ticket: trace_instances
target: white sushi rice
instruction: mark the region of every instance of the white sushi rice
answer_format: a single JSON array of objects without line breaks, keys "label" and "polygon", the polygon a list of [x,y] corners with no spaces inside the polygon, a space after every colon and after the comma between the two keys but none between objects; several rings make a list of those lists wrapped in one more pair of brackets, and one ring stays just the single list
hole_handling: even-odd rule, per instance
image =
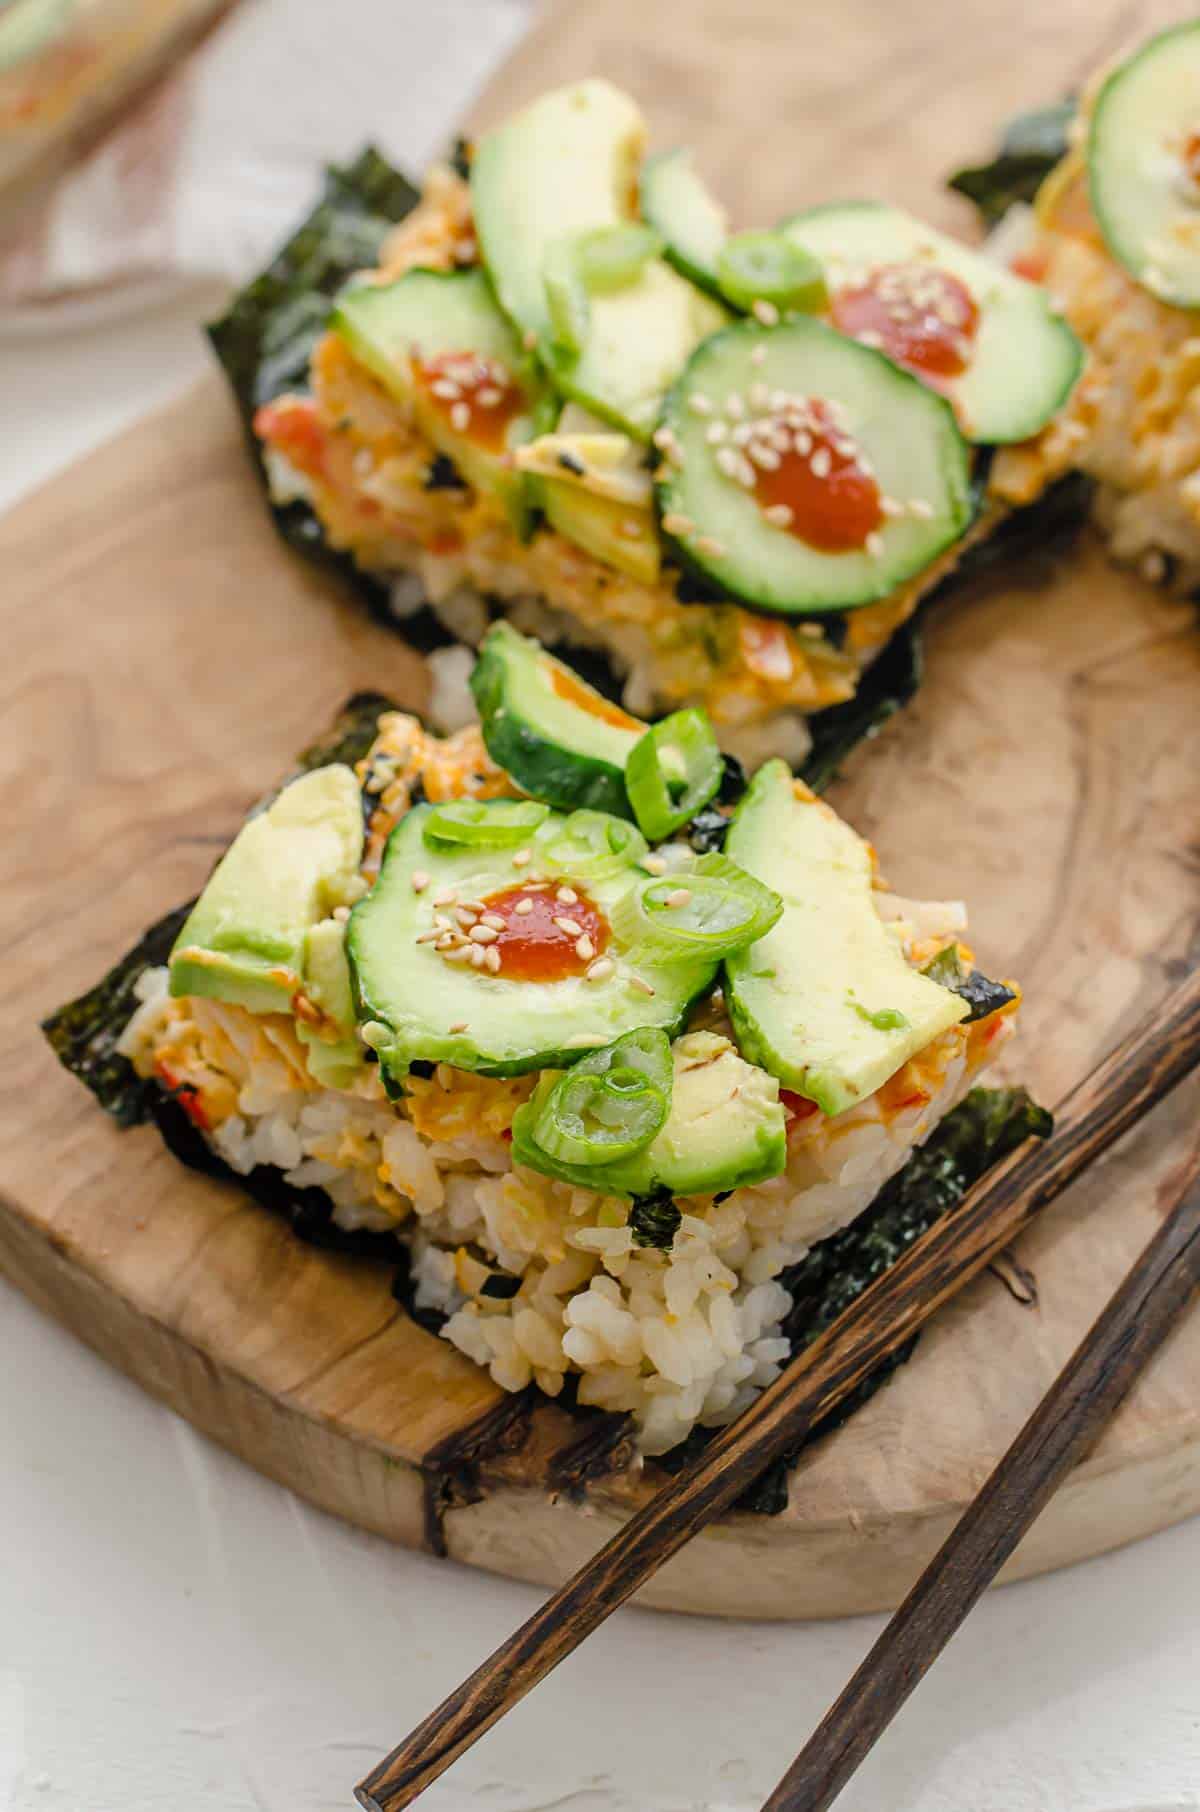
[{"label": "white sushi rice", "polygon": [[[785,1174],[721,1200],[682,1201],[683,1216],[670,1251],[638,1246],[627,1222],[629,1204],[513,1167],[503,1127],[529,1083],[488,1081],[442,1066],[402,1102],[388,1102],[374,1067],[366,1065],[350,1091],[316,1086],[289,1021],[206,1000],[170,1000],[165,970],[153,970],[138,984],[141,1001],[119,1045],[144,1076],[168,1060],[173,1075],[200,1076],[214,1150],[240,1175],[262,1164],[278,1168],[290,1183],[324,1189],[342,1228],[394,1229],[410,1245],[419,1303],[447,1313],[444,1336],[509,1391],[535,1384],[557,1396],[567,1372],[578,1373],[580,1402],[633,1415],[644,1454],[668,1451],[696,1425],[719,1425],[736,1416],[779,1371],[790,1350],[779,1329],[791,1302],[777,1278],[813,1245],[854,1220],[963,1094],[1001,1039],[986,1046],[955,1027],[919,1056],[924,1093],[912,1106],[889,1107],[875,1096],[832,1120],[816,1114],[794,1126]],[[521,1282],[508,1299],[479,1294],[479,1282],[496,1266]],[[904,921],[943,922],[957,903],[930,908],[899,901]]]}]

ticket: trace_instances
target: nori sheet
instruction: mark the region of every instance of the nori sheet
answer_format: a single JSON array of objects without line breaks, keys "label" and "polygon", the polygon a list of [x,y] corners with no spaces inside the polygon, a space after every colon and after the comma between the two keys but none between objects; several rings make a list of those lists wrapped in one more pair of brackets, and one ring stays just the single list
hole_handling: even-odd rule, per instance
[{"label": "nori sheet", "polygon": [[1077,110],[1074,100],[1068,99],[1016,116],[1005,129],[994,156],[982,165],[962,168],[947,179],[947,186],[973,202],[987,226],[994,225],[1016,202],[1031,203],[1046,175],[1068,150],[1068,130]]},{"label": "nori sheet", "polygon": [[[781,1330],[790,1341],[793,1357],[804,1350],[932,1225],[956,1207],[979,1178],[1028,1138],[1049,1136],[1053,1117],[1020,1088],[976,1088],[949,1114],[895,1176],[886,1183],[870,1207],[846,1229],[818,1243],[803,1260],[783,1272],[780,1279],[794,1301]],[[769,1466],[735,1505],[738,1510],[777,1515],[786,1507],[789,1472],[808,1445],[845,1423],[913,1353],[916,1336],[861,1383],[830,1415],[812,1429],[804,1443]],[[697,1429],[678,1447],[657,1462],[673,1473],[684,1465],[713,1437],[711,1430]]]}]

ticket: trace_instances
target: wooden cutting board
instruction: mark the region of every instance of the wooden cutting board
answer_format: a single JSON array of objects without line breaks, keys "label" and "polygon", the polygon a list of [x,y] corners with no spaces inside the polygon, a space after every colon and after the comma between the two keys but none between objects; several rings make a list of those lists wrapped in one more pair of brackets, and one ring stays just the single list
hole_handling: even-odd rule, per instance
[{"label": "wooden cutting board", "polygon": [[[506,1397],[450,1347],[413,1326],[391,1300],[383,1268],[314,1253],[237,1193],[178,1169],[148,1129],[120,1135],[49,1055],[36,1020],[99,976],[153,917],[194,891],[251,802],[354,687],[379,686],[420,705],[420,663],[297,564],[273,539],[220,387],[212,381],[76,467],[0,523],[6,869],[0,902],[3,990],[0,1265],[18,1287],[200,1429],[312,1501],[393,1539],[526,1579],[554,1582],[604,1538],[652,1481],[622,1471],[592,1477],[591,1429],[552,1407]],[[1195,773],[1200,769],[1200,645],[1192,613],[1115,570],[1088,544],[1068,564],[1016,570],[944,606],[930,633],[930,675],[914,709],[855,759],[835,801],[878,845],[887,875],[906,894],[968,897],[982,961],[1025,982],[1024,1035],[1008,1065],[1051,1103],[1196,960],[1200,921]],[[1129,6],[1065,0],[1015,47],[1009,6],[963,0],[949,30],[942,1],[853,0],[807,24],[785,0],[624,1],[551,13],[486,101],[488,116],[569,75],[603,70],[639,93],[663,141],[688,140],[747,221],[834,192],[884,194],[951,221],[937,178],[1016,106],[1058,93],[1140,22]],[[1044,1389],[1157,1221],[1199,1133],[1200,1088],[1185,1087],[1021,1244],[1038,1300],[1024,1305],[988,1275],[940,1319],[896,1381],[797,1468],[785,1516],[730,1518],[670,1563],[645,1596],[669,1608],[780,1617],[843,1613],[895,1603]],[[1200,1508],[1200,1315],[1193,1315],[1164,1350],[1102,1442],[1034,1528],[1010,1573],[1054,1567],[1159,1528]]]}]

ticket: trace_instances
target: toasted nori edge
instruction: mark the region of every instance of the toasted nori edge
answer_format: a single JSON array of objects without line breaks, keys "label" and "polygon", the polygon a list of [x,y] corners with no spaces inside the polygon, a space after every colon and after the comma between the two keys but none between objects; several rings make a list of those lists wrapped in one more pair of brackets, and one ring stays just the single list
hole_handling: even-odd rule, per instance
[{"label": "toasted nori edge", "polygon": [[[793,1357],[805,1349],[933,1224],[956,1207],[976,1181],[1029,1137],[1048,1137],[1053,1117],[1020,1088],[976,1088],[941,1122],[924,1145],[913,1152],[902,1169],[884,1185],[869,1208],[847,1228],[818,1243],[801,1262],[783,1271],[780,1280],[794,1300],[782,1330],[791,1343]],[[787,1507],[788,1475],[804,1448],[841,1425],[913,1354],[916,1336],[868,1376],[833,1412],[814,1427],[803,1443],[767,1468],[734,1506],[739,1510],[775,1515]],[[675,1449],[657,1462],[671,1472],[677,1471],[712,1439],[712,1430],[696,1429]]]},{"label": "toasted nori edge", "polygon": [[947,186],[974,203],[986,225],[993,225],[1017,202],[1031,203],[1048,172],[1063,158],[1069,147],[1068,131],[1077,111],[1074,99],[1069,99],[1015,116],[1005,129],[995,155],[983,165],[961,168],[947,179]]}]

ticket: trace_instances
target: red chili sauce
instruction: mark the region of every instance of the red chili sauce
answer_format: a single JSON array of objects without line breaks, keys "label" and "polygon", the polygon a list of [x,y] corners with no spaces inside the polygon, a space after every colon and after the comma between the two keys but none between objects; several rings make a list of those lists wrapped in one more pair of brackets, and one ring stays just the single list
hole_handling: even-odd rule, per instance
[{"label": "red chili sauce", "polygon": [[837,553],[861,550],[884,521],[880,488],[865,464],[861,449],[848,432],[839,426],[829,405],[818,399],[809,399],[803,412],[805,424],[787,432],[788,445],[776,468],[756,468],[755,497],[764,512],[788,510],[791,517],[776,524],[821,552]]},{"label": "red chili sauce", "polygon": [[508,425],[526,407],[523,392],[504,364],[467,352],[449,352],[426,361],[414,359],[414,380],[426,400],[455,432],[469,438],[484,451],[503,452]]},{"label": "red chili sauce", "polygon": [[1191,182],[1200,186],[1200,131],[1195,131],[1186,139],[1182,152],[1182,162],[1186,173]]},{"label": "red chili sauce", "polygon": [[[604,913],[578,888],[567,889],[577,897],[569,902],[558,898],[563,888],[554,884],[521,883],[485,898],[486,915],[504,919],[505,925],[492,946],[500,955],[500,975],[516,980],[552,982],[582,975],[603,952],[610,940],[611,930]],[[525,900],[532,903],[529,910],[517,910]]]},{"label": "red chili sauce", "polygon": [[866,282],[838,291],[831,300],[832,322],[841,332],[879,350],[935,386],[954,378],[967,367],[979,321],[979,310],[967,287],[953,274],[926,263],[885,265],[872,272]]}]

